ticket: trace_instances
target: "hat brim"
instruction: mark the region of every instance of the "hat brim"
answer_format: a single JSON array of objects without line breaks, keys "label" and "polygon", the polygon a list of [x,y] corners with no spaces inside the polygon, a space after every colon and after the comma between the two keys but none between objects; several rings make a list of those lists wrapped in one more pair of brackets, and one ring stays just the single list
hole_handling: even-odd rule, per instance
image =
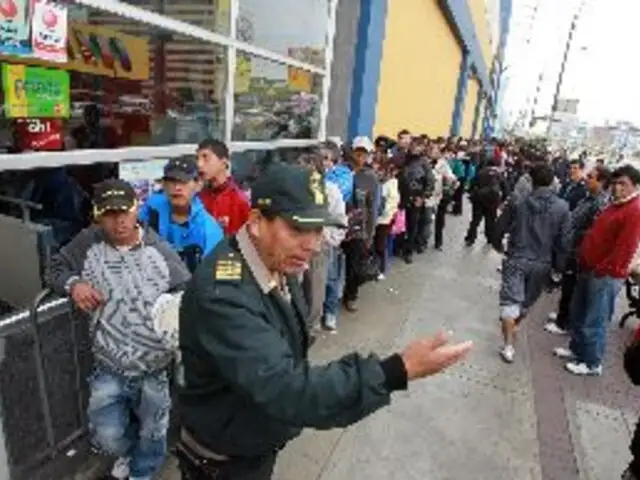
[{"label": "hat brim", "polygon": [[114,198],[107,202],[101,205],[95,205],[94,210],[95,216],[100,216],[107,212],[114,211],[124,212],[128,212],[134,210],[136,205],[136,201],[128,199],[118,199]]},{"label": "hat brim", "polygon": [[164,174],[163,180],[171,180],[183,182],[195,181],[197,178],[197,174],[190,175],[185,172],[181,171],[169,171]]},{"label": "hat brim", "polygon": [[289,223],[298,229],[312,229],[324,227],[347,228],[346,221],[332,215],[324,208],[314,209],[303,212],[291,213],[283,213],[279,215]]}]

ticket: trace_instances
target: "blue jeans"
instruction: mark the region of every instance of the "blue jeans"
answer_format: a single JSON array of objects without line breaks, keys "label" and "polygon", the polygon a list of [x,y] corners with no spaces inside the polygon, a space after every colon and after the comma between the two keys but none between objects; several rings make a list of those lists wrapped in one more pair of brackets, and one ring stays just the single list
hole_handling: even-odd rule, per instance
[{"label": "blue jeans", "polygon": [[149,479],[162,467],[167,451],[167,434],[171,402],[167,372],[160,372],[138,377],[126,377],[97,366],[89,378],[90,397],[88,408],[89,429],[95,446],[104,454],[116,457],[129,457],[130,478]]},{"label": "blue jeans", "polygon": [[325,315],[332,315],[337,316],[338,314],[342,293],[344,278],[344,254],[341,248],[331,246],[326,251],[327,258],[326,263],[328,271],[327,274],[326,291],[323,311]]},{"label": "blue jeans", "polygon": [[580,362],[584,362],[589,368],[594,368],[602,364],[605,351],[607,336],[607,327],[614,313],[616,298],[622,288],[623,280],[609,277],[597,277],[591,273],[579,273],[573,294],[570,312],[570,325],[571,335],[570,348]]}]

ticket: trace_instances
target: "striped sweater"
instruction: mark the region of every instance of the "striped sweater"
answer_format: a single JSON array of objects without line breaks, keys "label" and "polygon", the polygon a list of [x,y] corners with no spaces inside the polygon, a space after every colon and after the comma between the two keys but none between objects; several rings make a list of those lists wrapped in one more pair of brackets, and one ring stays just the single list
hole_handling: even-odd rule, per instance
[{"label": "striped sweater", "polygon": [[152,230],[144,231],[139,245],[127,250],[117,249],[110,245],[99,227],[91,226],[80,233],[53,258],[45,278],[46,282],[56,293],[65,294],[67,286],[75,279],[86,281],[101,293],[105,300],[103,306],[93,313],[92,324],[94,361],[128,377],[155,371],[167,367],[173,356],[173,351],[166,344],[152,314],[154,305],[164,293],[181,290],[189,278],[189,273],[177,254]]}]

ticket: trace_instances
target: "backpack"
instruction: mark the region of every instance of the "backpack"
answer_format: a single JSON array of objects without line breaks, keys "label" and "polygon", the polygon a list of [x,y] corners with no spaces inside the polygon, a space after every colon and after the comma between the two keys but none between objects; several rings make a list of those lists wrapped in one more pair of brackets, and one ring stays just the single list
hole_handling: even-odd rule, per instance
[{"label": "backpack", "polygon": [[413,197],[420,197],[425,195],[425,191],[428,190],[427,167],[423,161],[413,161],[405,166],[401,174],[401,180],[404,187],[405,194],[410,198]]},{"label": "backpack", "polygon": [[471,194],[473,199],[480,201],[499,202],[502,196],[502,174],[498,168],[491,166],[486,166],[481,169],[476,176],[474,185]]}]

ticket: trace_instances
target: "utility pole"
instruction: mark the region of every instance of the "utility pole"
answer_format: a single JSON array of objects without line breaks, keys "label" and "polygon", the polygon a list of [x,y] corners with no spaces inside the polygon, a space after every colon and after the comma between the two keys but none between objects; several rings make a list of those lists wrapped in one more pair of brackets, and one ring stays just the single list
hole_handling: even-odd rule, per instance
[{"label": "utility pole", "polygon": [[555,119],[555,115],[557,111],[558,103],[559,98],[564,78],[567,62],[570,52],[575,32],[584,6],[587,0],[582,0],[578,9],[574,15],[570,26],[564,52],[560,70],[557,80],[552,106],[546,133],[546,137],[550,137],[551,129]]}]

